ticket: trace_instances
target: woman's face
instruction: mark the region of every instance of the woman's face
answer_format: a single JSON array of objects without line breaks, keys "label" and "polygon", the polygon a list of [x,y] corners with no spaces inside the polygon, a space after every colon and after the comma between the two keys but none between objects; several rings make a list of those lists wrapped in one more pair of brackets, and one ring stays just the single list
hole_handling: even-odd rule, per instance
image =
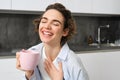
[{"label": "woman's face", "polygon": [[39,29],[39,35],[42,42],[49,44],[60,44],[62,36],[67,36],[68,32],[69,31],[63,30],[64,26],[64,18],[60,12],[54,9],[49,9],[51,10],[46,11],[43,15],[40,22]]}]

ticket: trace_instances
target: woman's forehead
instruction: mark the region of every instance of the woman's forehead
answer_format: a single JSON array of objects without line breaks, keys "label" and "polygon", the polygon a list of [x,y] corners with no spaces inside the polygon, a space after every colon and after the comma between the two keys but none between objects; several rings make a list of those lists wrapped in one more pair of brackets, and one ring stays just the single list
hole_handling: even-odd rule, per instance
[{"label": "woman's forehead", "polygon": [[51,19],[55,19],[59,20],[64,21],[64,17],[63,17],[62,13],[54,9],[49,9],[51,10],[48,10],[44,13],[42,17],[50,18]]}]

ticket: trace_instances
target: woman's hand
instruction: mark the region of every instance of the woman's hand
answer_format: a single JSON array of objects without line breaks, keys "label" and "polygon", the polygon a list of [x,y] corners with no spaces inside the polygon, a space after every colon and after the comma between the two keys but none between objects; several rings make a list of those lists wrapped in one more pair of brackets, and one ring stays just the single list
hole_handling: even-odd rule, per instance
[{"label": "woman's hand", "polygon": [[62,62],[59,62],[58,65],[58,69],[57,69],[50,59],[49,57],[47,60],[46,58],[44,63],[45,65],[45,69],[49,76],[50,76],[51,80],[63,80],[63,73],[62,66]]},{"label": "woman's hand", "polygon": [[18,52],[16,52],[16,68],[20,70],[25,72],[25,77],[26,75],[27,80],[29,80],[32,75],[34,71],[32,70],[23,70],[21,67],[19,57],[20,59],[20,53]]}]

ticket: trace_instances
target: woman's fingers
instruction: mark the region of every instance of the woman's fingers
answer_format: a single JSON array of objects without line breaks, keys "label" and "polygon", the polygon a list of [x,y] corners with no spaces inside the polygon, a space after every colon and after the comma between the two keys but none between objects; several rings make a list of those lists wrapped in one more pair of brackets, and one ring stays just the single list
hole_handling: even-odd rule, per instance
[{"label": "woman's fingers", "polygon": [[16,68],[19,69],[20,69],[21,65],[20,67],[20,59],[19,61],[20,55],[18,51],[16,54]]},{"label": "woman's fingers", "polygon": [[57,70],[51,59],[48,57],[47,60],[48,61],[50,66],[52,69],[56,69]]},{"label": "woman's fingers", "polygon": [[20,53],[18,52],[16,52],[16,68],[20,70],[24,71],[26,70],[21,69],[20,60]]},{"label": "woman's fingers", "polygon": [[44,63],[45,69],[48,74],[52,80],[62,80],[63,76],[62,63],[63,62],[58,62],[58,68],[56,67],[50,59],[51,58],[47,58],[47,60],[46,58]]},{"label": "woman's fingers", "polygon": [[63,73],[62,62],[59,62],[58,65],[59,69],[58,67],[58,70],[63,77]]},{"label": "woman's fingers", "polygon": [[49,76],[50,74],[51,76],[52,67],[50,62],[46,59],[45,59],[44,63],[45,69]]},{"label": "woman's fingers", "polygon": [[59,62],[58,65],[60,70],[62,70],[62,62]]}]

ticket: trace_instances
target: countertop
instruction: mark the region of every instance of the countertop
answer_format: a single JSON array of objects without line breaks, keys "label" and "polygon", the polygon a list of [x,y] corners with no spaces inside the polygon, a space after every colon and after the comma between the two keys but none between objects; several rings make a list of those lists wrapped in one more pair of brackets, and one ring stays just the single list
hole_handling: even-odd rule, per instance
[{"label": "countertop", "polygon": [[[107,52],[120,51],[120,46],[109,46],[101,45],[98,49],[98,46],[79,46],[78,49],[74,48],[75,49],[70,48],[78,54],[86,53],[90,53],[103,52]],[[4,50],[7,52],[2,51],[1,53],[0,51],[0,57],[3,58],[7,57],[11,58],[15,57],[16,53],[16,49],[15,51],[8,51]],[[72,46],[74,47],[78,46],[76,45]]]}]

